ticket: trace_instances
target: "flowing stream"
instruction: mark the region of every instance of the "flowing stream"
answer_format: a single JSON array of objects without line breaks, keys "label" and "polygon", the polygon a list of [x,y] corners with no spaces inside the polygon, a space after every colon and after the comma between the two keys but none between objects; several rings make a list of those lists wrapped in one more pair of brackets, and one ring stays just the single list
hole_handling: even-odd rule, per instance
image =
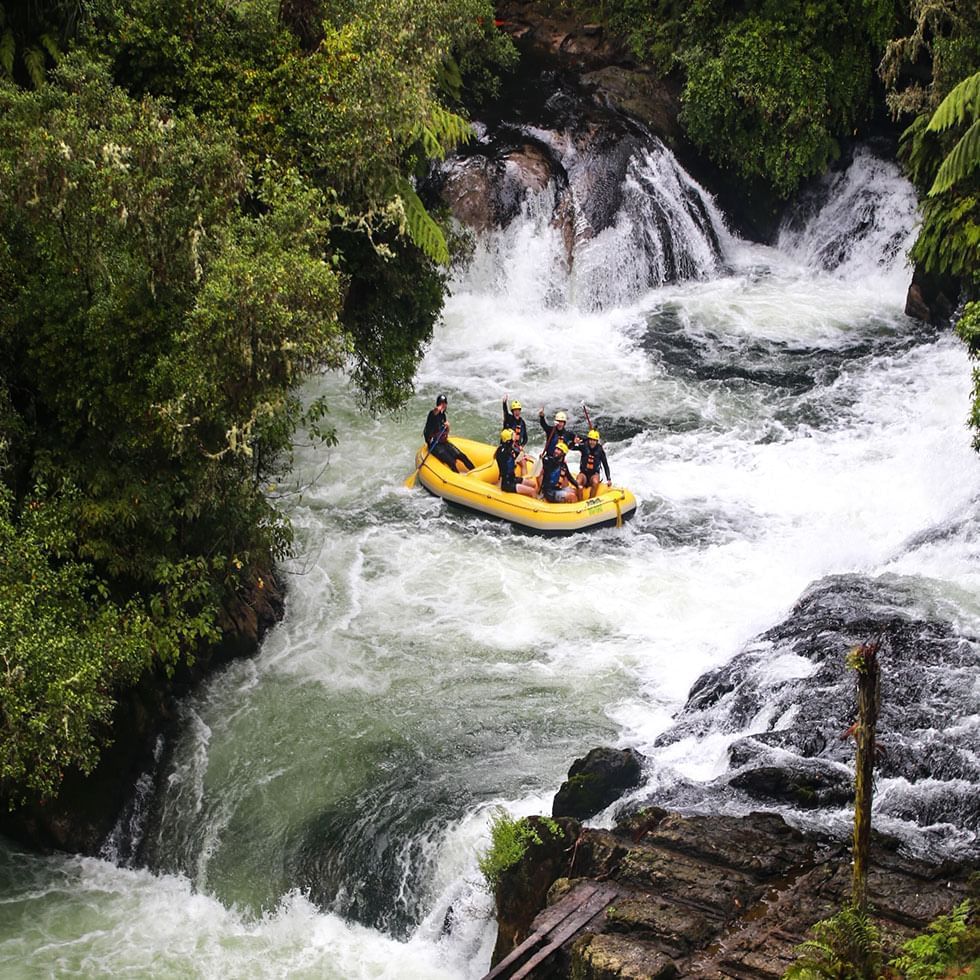
[{"label": "flowing stream", "polygon": [[[296,526],[298,555],[288,568],[288,612],[254,659],[232,664],[185,704],[182,736],[161,748],[156,784],[99,859],[29,855],[9,843],[0,847],[0,973],[5,977],[71,976],[405,978],[462,980],[486,972],[495,934],[492,907],[476,866],[495,807],[519,814],[546,812],[572,761],[600,743],[637,747],[660,775],[707,782],[725,770],[724,737],[713,734],[656,744],[699,675],[730,660],[755,636],[783,619],[807,586],[832,573],[901,578],[922,608],[940,614],[967,637],[980,635],[980,465],[965,425],[971,373],[962,343],[903,315],[916,202],[895,168],[864,152],[782,234],[774,248],[732,238],[709,196],[693,212],[678,197],[694,183],[655,153],[630,169],[621,219],[578,247],[568,272],[546,190],[506,230],[480,240],[470,266],[459,274],[404,418],[370,419],[337,376],[319,379],[309,394],[328,393],[342,444],[331,452],[303,445],[275,492]],[[495,442],[503,393],[522,399],[536,446],[538,407],[569,410],[572,428],[584,429],[583,402],[606,443],[614,480],[634,489],[638,514],[626,527],[554,540],[525,535],[404,487],[426,412],[439,391],[447,391],[454,432]],[[661,284],[655,247],[637,257],[635,243],[660,239],[643,208],[653,188],[677,202],[674,236],[684,247],[681,282]],[[976,684],[960,719],[964,749],[979,754]],[[892,829],[914,845],[922,827],[895,819]],[[976,832],[961,828],[950,847],[974,847]]]}]

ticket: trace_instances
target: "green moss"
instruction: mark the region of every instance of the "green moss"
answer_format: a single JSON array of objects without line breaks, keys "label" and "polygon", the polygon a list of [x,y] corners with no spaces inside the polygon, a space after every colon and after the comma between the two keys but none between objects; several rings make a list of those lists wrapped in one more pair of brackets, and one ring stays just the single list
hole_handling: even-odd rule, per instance
[{"label": "green moss", "polygon": [[507,870],[520,862],[530,845],[542,843],[541,837],[526,818],[515,820],[506,811],[500,810],[492,819],[490,828],[491,844],[478,858],[478,866],[488,886],[492,890],[496,888],[502,874]]}]

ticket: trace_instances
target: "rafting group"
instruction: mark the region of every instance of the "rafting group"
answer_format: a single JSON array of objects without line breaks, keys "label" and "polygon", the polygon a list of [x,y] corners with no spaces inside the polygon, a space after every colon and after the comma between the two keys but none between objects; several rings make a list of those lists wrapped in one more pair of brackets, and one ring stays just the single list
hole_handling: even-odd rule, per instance
[{"label": "rafting group", "polygon": [[[526,452],[528,433],[520,400],[508,401],[506,394],[502,401],[503,423],[499,443],[494,452],[501,490],[506,493],[517,493],[530,497],[540,497],[551,503],[567,503],[594,498],[598,494],[602,475],[608,488],[612,486],[609,465],[598,431],[590,426],[584,438],[567,429],[567,414],[563,411],[556,412],[552,426],[547,424],[543,406],[538,413],[539,423],[545,434],[545,444],[540,467]],[[427,418],[423,434],[427,446],[432,454],[454,472],[470,472],[477,466],[449,437],[450,426],[447,415],[448,398],[441,393]],[[566,459],[574,451],[580,452],[579,473],[573,477]]]}]

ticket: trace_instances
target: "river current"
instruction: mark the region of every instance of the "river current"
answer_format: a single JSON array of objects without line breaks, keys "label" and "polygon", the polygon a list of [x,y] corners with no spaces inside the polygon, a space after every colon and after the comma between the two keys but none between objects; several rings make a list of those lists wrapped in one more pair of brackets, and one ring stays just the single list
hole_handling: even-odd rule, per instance
[{"label": "river current", "polygon": [[[960,341],[903,315],[916,201],[895,168],[862,151],[767,248],[729,235],[709,196],[702,201],[721,251],[708,248],[696,223],[675,230],[687,247],[686,281],[657,285],[654,261],[635,252],[643,200],[690,178],[652,158],[630,175],[622,219],[579,248],[569,273],[545,192],[507,229],[478,241],[472,261],[459,273],[404,417],[376,420],[362,412],[340,376],[317,379],[309,395],[328,394],[341,442],[333,452],[298,443],[293,467],[272,490],[296,526],[298,556],[289,563],[287,614],[254,659],[232,664],[183,705],[183,735],[160,748],[159,772],[101,858],[31,855],[0,844],[0,973],[5,976],[410,978],[464,980],[486,972],[495,934],[491,902],[476,867],[493,812],[545,813],[571,762],[597,744],[632,746],[647,755],[659,778],[710,781],[725,769],[729,733],[657,743],[699,675],[730,660],[755,636],[783,619],[806,587],[832,573],[901,577],[924,609],[938,610],[965,636],[980,635],[980,464],[966,427],[971,371]],[[614,480],[634,490],[639,512],[626,527],[554,540],[524,535],[404,486],[426,411],[446,391],[454,432],[495,442],[504,394],[521,399],[537,446],[536,410],[567,410],[574,429],[586,429],[583,403],[606,444]],[[977,752],[979,717],[966,713],[962,744]],[[895,824],[913,848],[920,826]]]}]

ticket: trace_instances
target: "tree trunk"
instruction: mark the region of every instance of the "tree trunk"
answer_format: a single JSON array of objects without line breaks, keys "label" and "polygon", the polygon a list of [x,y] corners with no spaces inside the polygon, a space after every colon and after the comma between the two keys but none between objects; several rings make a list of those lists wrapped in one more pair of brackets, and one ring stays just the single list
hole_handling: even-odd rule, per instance
[{"label": "tree trunk", "polygon": [[880,670],[877,656],[881,641],[874,641],[857,648],[852,653],[851,662],[858,674],[858,722],[855,730],[857,747],[856,758],[852,894],[853,905],[864,912],[867,907],[867,873],[870,849],[872,800],[874,788],[875,739],[879,705]]}]

